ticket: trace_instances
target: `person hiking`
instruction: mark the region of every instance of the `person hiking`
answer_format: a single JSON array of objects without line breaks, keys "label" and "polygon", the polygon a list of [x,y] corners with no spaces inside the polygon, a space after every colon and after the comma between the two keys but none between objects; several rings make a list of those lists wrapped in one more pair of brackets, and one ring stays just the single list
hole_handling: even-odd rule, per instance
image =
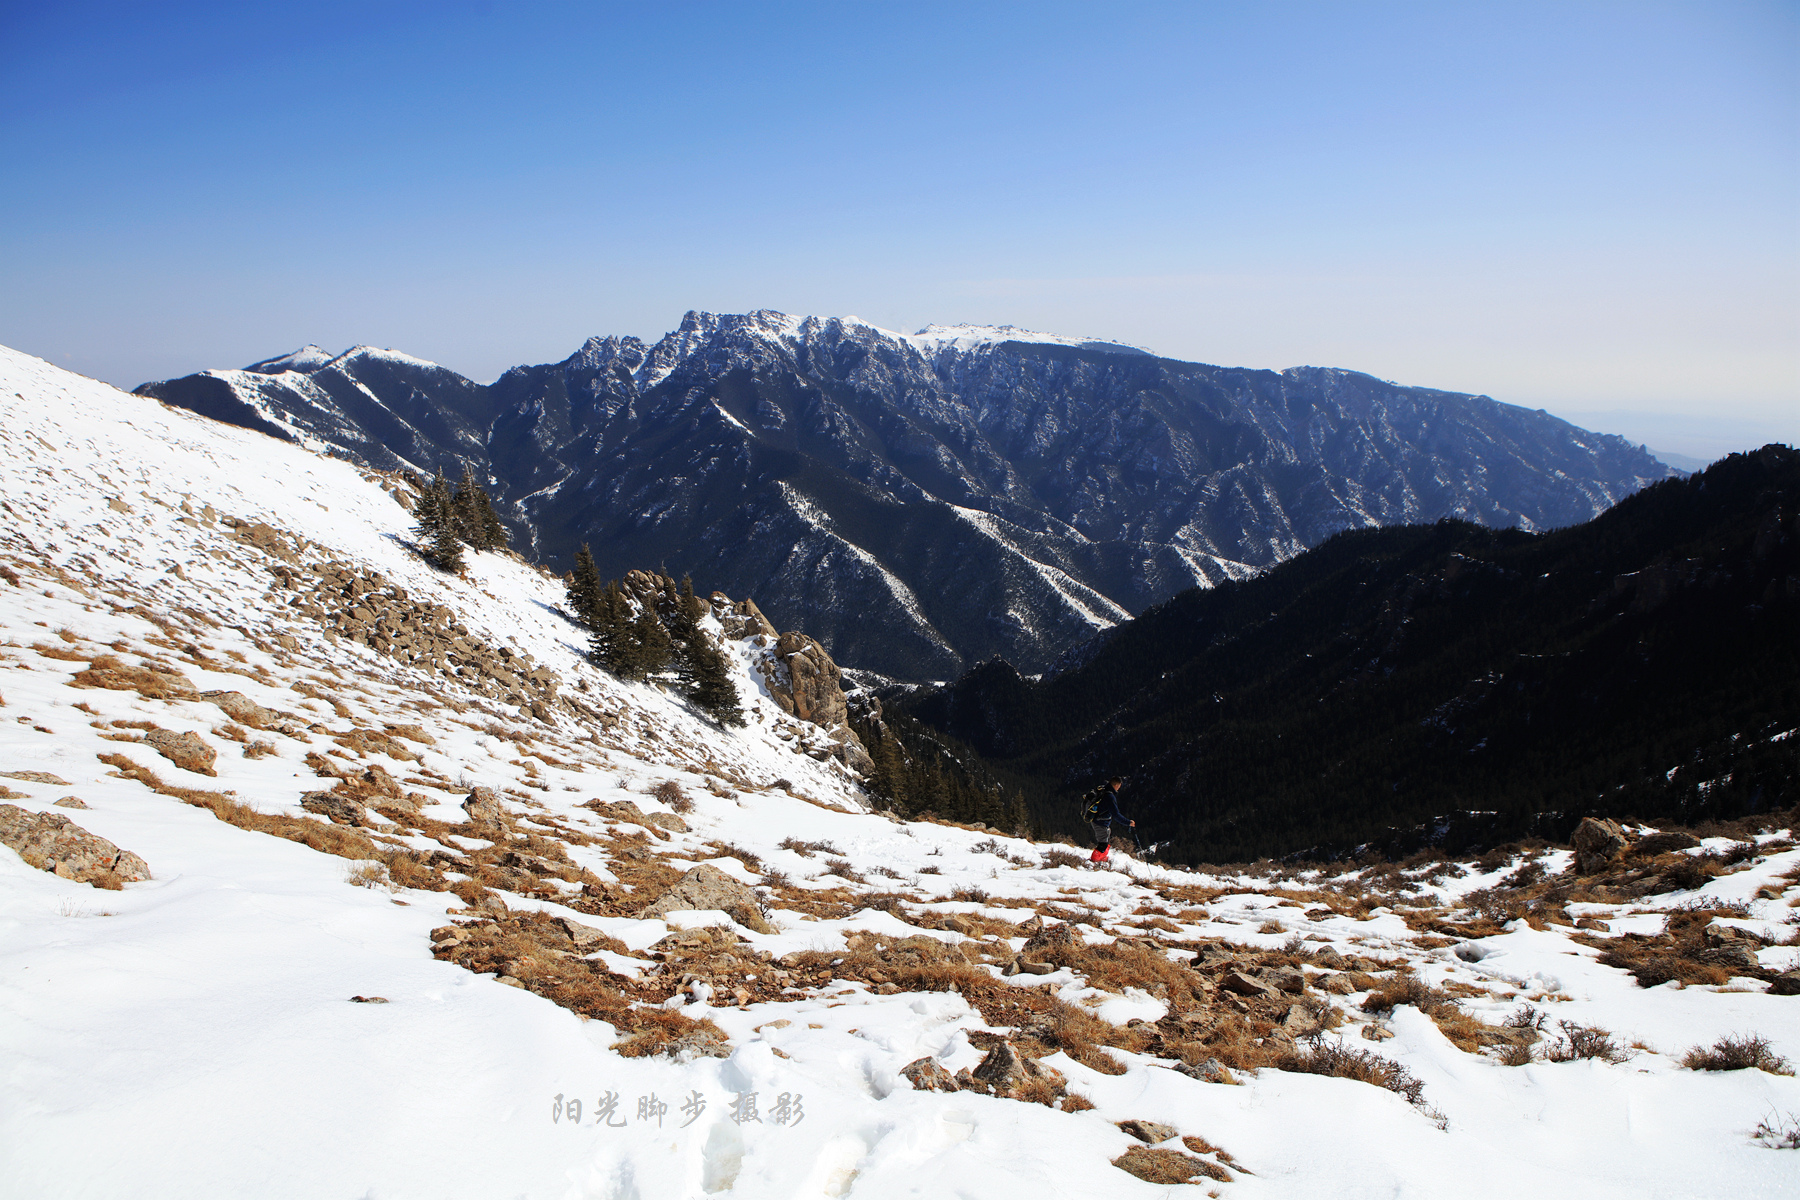
[{"label": "person hiking", "polygon": [[1097,863],[1108,862],[1110,854],[1111,827],[1115,820],[1122,821],[1135,829],[1136,822],[1125,817],[1118,803],[1117,795],[1123,783],[1122,777],[1115,777],[1093,789],[1083,797],[1083,818],[1090,824],[1096,844],[1089,860]]}]

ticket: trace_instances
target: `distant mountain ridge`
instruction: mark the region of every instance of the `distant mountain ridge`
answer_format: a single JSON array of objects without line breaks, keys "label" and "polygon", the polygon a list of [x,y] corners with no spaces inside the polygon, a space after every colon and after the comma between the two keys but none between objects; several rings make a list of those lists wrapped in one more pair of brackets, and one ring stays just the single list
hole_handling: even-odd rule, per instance
[{"label": "distant mountain ridge", "polygon": [[210,371],[139,387],[137,393],[382,467],[429,472],[467,459],[486,479],[529,554],[563,564],[586,541],[606,575],[649,561],[733,594],[752,594],[777,622],[806,625],[841,663],[907,679],[945,678],[997,654],[1030,672],[1044,669],[1069,647],[1188,587],[1247,577],[1345,529],[1449,517],[1534,530],[1581,522],[1671,471],[1635,445],[1483,397],[1401,386],[1349,371],[1305,366],[1278,373],[1180,362],[1121,344],[997,327],[936,326],[905,336],[850,318],[797,317],[763,310],[738,316],[693,312],[654,345],[633,337],[592,338],[563,363],[515,367],[485,387],[432,362],[362,346],[334,356],[313,345],[236,371]]}]

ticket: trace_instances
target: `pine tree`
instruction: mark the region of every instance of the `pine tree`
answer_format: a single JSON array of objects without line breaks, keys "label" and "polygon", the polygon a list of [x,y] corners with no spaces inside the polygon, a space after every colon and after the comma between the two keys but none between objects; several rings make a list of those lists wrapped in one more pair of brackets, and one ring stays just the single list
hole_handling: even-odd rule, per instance
[{"label": "pine tree", "polygon": [[461,546],[456,535],[453,507],[449,486],[440,467],[435,479],[421,492],[417,503],[415,532],[423,547],[425,557],[441,570],[460,573],[464,565],[461,556]]},{"label": "pine tree", "polygon": [[629,643],[627,654],[627,677],[640,679],[665,671],[670,664],[672,653],[671,641],[653,606],[646,599],[628,629]]},{"label": "pine tree", "polygon": [[491,499],[485,490],[477,489],[475,495],[478,525],[482,535],[482,548],[488,550],[509,550],[510,535],[506,527],[494,510]]},{"label": "pine tree", "polygon": [[452,508],[454,527],[458,537],[475,550],[487,549],[481,526],[479,507],[476,498],[480,491],[470,466],[465,459],[461,479],[452,497]]},{"label": "pine tree", "polygon": [[574,572],[567,586],[567,603],[572,613],[591,630],[597,630],[601,622],[604,591],[589,547],[584,543],[578,550]]},{"label": "pine tree", "polygon": [[599,599],[590,643],[589,658],[596,665],[620,677],[630,678],[633,645],[629,604],[617,580],[607,584]]}]

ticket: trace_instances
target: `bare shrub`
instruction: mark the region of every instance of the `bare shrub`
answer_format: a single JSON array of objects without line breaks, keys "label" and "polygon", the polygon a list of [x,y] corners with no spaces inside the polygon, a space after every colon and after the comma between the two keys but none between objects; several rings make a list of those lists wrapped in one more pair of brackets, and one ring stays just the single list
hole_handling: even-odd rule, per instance
[{"label": "bare shrub", "polygon": [[828,859],[825,873],[838,876],[853,882],[864,882],[864,877],[856,871],[849,861],[840,858]]},{"label": "bare shrub", "polygon": [[1548,1018],[1541,1010],[1530,1004],[1525,1004],[1508,1016],[1503,1023],[1507,1028],[1540,1032],[1546,1029]]},{"label": "bare shrub", "polygon": [[1508,1044],[1498,1057],[1498,1061],[1503,1065],[1511,1067],[1527,1066],[1535,1061],[1535,1053],[1531,1045],[1526,1042]]},{"label": "bare shrub", "polygon": [[1800,1149],[1800,1118],[1793,1113],[1773,1114],[1761,1120],[1751,1139],[1768,1148],[1781,1149]]},{"label": "bare shrub", "polygon": [[1409,971],[1399,974],[1391,981],[1378,985],[1362,1002],[1361,1010],[1371,1013],[1386,1013],[1401,1005],[1411,1005],[1428,1014],[1434,1013],[1452,1002],[1446,993],[1428,984],[1416,975]]},{"label": "bare shrub", "polygon": [[345,870],[345,881],[353,885],[373,889],[390,889],[390,881],[386,864],[372,860],[353,864]]},{"label": "bare shrub", "polygon": [[951,894],[951,900],[962,902],[985,903],[990,899],[989,894],[980,888],[965,885],[957,887]]},{"label": "bare shrub", "polygon": [[833,843],[825,841],[815,841],[809,842],[790,836],[778,843],[779,847],[809,858],[817,851],[833,855],[843,854]]},{"label": "bare shrub", "polygon": [[259,739],[250,741],[243,747],[242,756],[248,759],[256,759],[277,754],[277,749],[274,744],[268,741]]},{"label": "bare shrub", "polygon": [[1684,1054],[1681,1065],[1692,1070],[1721,1071],[1757,1069],[1773,1074],[1790,1076],[1795,1073],[1786,1059],[1774,1053],[1767,1038],[1756,1034],[1722,1037],[1710,1047],[1693,1047]]},{"label": "bare shrub", "polygon": [[1045,867],[1084,867],[1088,861],[1086,857],[1074,852],[1058,847],[1053,847],[1045,853],[1044,863]]},{"label": "bare shrub", "polygon": [[653,789],[651,794],[654,798],[668,806],[673,812],[685,814],[693,810],[693,802],[686,794],[679,783],[674,780],[664,780]]},{"label": "bare shrub", "polygon": [[1546,1048],[1545,1057],[1551,1062],[1569,1062],[1585,1059],[1596,1059],[1610,1063],[1623,1062],[1628,1055],[1614,1040],[1610,1032],[1596,1026],[1586,1026],[1570,1021],[1559,1021],[1560,1037]]},{"label": "bare shrub", "polygon": [[1341,1042],[1321,1039],[1282,1058],[1274,1065],[1283,1070],[1352,1079],[1384,1088],[1401,1096],[1415,1106],[1421,1105],[1424,1085],[1401,1064],[1367,1050],[1352,1049]]}]

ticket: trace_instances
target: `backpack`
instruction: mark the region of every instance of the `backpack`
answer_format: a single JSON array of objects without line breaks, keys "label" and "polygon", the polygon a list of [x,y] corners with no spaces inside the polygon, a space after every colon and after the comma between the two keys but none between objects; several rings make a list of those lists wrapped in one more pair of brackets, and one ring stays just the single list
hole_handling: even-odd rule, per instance
[{"label": "backpack", "polygon": [[1110,806],[1109,802],[1111,791],[1109,784],[1103,783],[1081,796],[1081,816],[1083,821],[1091,824],[1100,819],[1103,814],[1110,814]]}]

